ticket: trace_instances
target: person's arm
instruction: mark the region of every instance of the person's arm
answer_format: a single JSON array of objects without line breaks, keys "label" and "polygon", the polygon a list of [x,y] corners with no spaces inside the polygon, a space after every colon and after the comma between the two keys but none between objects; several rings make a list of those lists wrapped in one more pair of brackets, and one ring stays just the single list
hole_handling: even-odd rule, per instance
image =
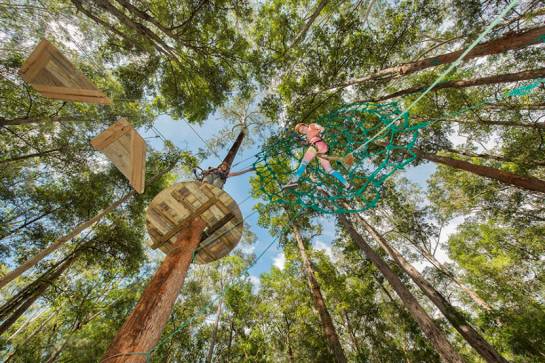
[{"label": "person's arm", "polygon": [[236,172],[231,172],[227,175],[230,177],[234,176],[238,176],[249,172],[255,171],[255,168],[253,167],[249,167],[251,168],[244,169],[240,171]]}]

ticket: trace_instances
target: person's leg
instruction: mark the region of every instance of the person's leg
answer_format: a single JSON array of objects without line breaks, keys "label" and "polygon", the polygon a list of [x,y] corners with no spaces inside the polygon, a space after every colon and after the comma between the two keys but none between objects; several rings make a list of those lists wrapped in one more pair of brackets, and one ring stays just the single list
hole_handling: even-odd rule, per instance
[{"label": "person's leg", "polygon": [[297,181],[303,174],[306,169],[307,165],[313,160],[317,153],[316,149],[313,147],[309,147],[305,153],[298,168],[295,173],[294,181]]},{"label": "person's leg", "polygon": [[318,150],[318,157],[321,165],[327,173],[331,175],[341,182],[345,187],[349,188],[351,186],[348,182],[344,177],[339,171],[333,169],[328,159],[320,158],[320,154],[326,154],[328,150],[328,147],[326,143],[321,141],[315,144]]}]

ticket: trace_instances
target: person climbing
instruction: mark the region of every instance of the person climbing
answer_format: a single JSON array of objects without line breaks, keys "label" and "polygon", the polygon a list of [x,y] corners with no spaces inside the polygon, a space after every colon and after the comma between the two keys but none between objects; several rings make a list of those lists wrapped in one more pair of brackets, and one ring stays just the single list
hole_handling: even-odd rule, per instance
[{"label": "person climbing", "polygon": [[200,170],[200,176],[199,174],[199,170],[196,168],[192,170],[197,180],[211,184],[222,189],[228,177],[236,176],[251,172],[256,170],[252,167],[236,172],[228,172],[228,166],[223,163],[218,167],[214,168],[210,167],[206,170]]},{"label": "person climbing", "polygon": [[340,172],[332,168],[330,161],[325,158],[328,152],[328,144],[320,137],[324,129],[321,125],[315,123],[309,124],[299,123],[294,128],[296,132],[306,137],[306,144],[310,145],[310,146],[305,153],[298,168],[289,183],[284,186],[284,189],[296,187],[299,183],[298,181],[305,171],[308,164],[317,156],[321,165],[326,172],[336,178],[348,190],[352,189],[352,187]]}]

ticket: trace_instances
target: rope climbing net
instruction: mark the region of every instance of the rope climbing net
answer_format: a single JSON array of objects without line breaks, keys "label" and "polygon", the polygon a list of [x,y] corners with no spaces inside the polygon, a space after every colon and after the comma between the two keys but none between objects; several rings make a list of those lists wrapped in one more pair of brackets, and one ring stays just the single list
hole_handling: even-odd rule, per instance
[{"label": "rope climbing net", "polygon": [[[355,103],[347,105],[317,119],[317,123],[324,126],[326,130],[322,137],[329,147],[328,155],[334,169],[339,170],[346,178],[352,187],[350,191],[338,182],[319,165],[319,157],[315,158],[309,165],[297,188],[283,190],[282,186],[287,183],[307,146],[293,148],[297,135],[293,132],[285,132],[274,142],[265,146],[258,155],[254,164],[261,191],[273,202],[280,203],[295,207],[309,208],[322,213],[350,213],[363,211],[375,207],[380,198],[380,192],[385,181],[394,173],[413,161],[417,157],[412,150],[417,140],[419,129],[425,127],[427,123],[411,123],[408,114],[401,111],[396,102],[382,104],[374,103]],[[347,209],[346,204],[356,197],[360,202],[355,209]],[[364,144],[372,138],[373,143]],[[385,127],[386,131],[378,134]]]},{"label": "rope climbing net", "polygon": [[[298,166],[307,145],[295,146],[298,135],[291,131],[285,131],[278,136],[275,141],[264,146],[254,162],[259,189],[266,195],[270,202],[283,204],[292,207],[309,209],[322,213],[334,214],[355,213],[374,208],[380,199],[382,186],[389,177],[415,160],[417,155],[412,150],[418,140],[419,130],[445,118],[444,116],[421,122],[411,120],[408,112],[400,110],[398,103],[355,103],[347,105],[317,119],[317,123],[325,127],[323,139],[328,145],[333,167],[341,172],[352,186],[350,191],[320,167],[317,157],[309,165],[297,188],[292,189],[283,189]],[[501,98],[528,96],[545,83],[545,79],[537,79],[505,92]],[[450,116],[458,116],[470,111],[478,109],[495,100],[486,99],[475,104],[452,112]]]}]

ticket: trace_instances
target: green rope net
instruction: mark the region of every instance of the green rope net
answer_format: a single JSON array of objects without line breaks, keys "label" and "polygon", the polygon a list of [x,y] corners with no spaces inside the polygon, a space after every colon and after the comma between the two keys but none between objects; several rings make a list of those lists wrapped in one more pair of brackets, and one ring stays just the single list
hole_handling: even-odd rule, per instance
[{"label": "green rope net", "polygon": [[[380,199],[383,184],[392,174],[408,165],[417,158],[412,150],[418,138],[419,130],[443,118],[430,119],[425,122],[410,122],[409,113],[401,111],[397,103],[355,103],[347,105],[317,119],[316,122],[325,128],[322,137],[329,147],[328,155],[336,157],[337,161],[332,161],[333,168],[341,172],[352,186],[353,190],[348,190],[332,176],[325,172],[316,158],[309,164],[297,187],[292,189],[283,189],[297,168],[308,145],[298,145],[299,135],[292,131],[284,131],[270,143],[265,145],[254,163],[259,188],[270,202],[283,204],[291,207],[309,209],[322,213],[332,214],[361,212],[375,207]],[[545,85],[545,79],[536,79],[504,93],[503,98],[528,96]],[[498,101],[498,99],[486,99],[473,105],[459,109],[450,115],[455,116],[484,107],[489,102]],[[352,155],[355,161],[351,164],[342,161],[342,156]]]},{"label": "green rope net", "polygon": [[[318,156],[310,163],[296,188],[282,189],[297,168],[308,145],[298,143],[299,137],[295,132],[286,131],[277,137],[274,142],[266,145],[258,155],[254,165],[261,191],[273,202],[299,208],[308,208],[323,213],[350,213],[359,212],[375,207],[380,198],[380,192],[385,181],[394,173],[413,161],[417,157],[412,150],[417,140],[419,129],[429,125],[426,123],[410,124],[408,114],[401,111],[397,103],[365,103],[361,102],[347,105],[317,119],[316,122],[325,128],[322,137],[329,147],[328,156],[333,156],[336,160],[331,161],[333,168],[343,174],[353,188],[348,190],[320,166]],[[351,164],[341,160],[347,155],[352,155],[355,160]],[[362,148],[361,145],[372,138],[372,142]],[[377,136],[382,128],[387,129]],[[359,203],[353,203],[356,197]]]}]

